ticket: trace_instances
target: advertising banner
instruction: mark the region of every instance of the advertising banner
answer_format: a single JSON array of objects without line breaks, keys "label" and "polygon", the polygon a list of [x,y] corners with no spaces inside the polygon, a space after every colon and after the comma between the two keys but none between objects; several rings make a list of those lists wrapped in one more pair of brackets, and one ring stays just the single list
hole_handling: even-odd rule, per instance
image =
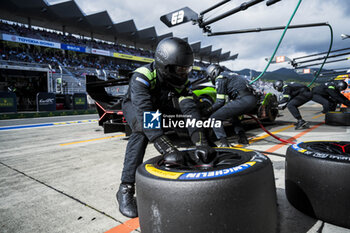
[{"label": "advertising banner", "polygon": [[73,96],[73,106],[74,110],[78,110],[87,109],[87,95],[84,93],[74,93]]},{"label": "advertising banner", "polygon": [[92,48],[91,51],[92,54],[94,54],[106,56],[110,56],[110,51],[98,49]]},{"label": "advertising banner", "polygon": [[117,53],[113,53],[113,57],[119,58],[122,59],[132,60],[134,61],[145,62],[150,63],[154,61],[155,60],[151,58],[141,57],[136,56],[127,54]]},{"label": "advertising banner", "polygon": [[[145,57],[141,57],[127,54],[117,53],[113,53],[113,57],[119,58],[120,59],[124,59],[136,61],[141,62],[150,63],[154,61],[154,59]],[[198,70],[198,71],[202,69],[198,66],[193,66],[193,70]]]},{"label": "advertising banner", "polygon": [[36,99],[37,107],[37,111],[55,111],[56,109],[56,97],[54,93],[39,92],[37,95]]},{"label": "advertising banner", "polygon": [[15,93],[11,92],[0,92],[0,111],[1,113],[8,112],[17,112],[17,101]]},{"label": "advertising banner", "polygon": [[41,40],[30,38],[17,36],[15,35],[3,34],[3,40],[15,42],[19,43],[30,44],[34,45],[48,47],[61,49],[61,44],[59,43],[48,41]]},{"label": "advertising banner", "polygon": [[61,49],[74,51],[79,52],[85,53],[86,52],[86,48],[84,47],[74,45],[62,44],[61,45]]}]

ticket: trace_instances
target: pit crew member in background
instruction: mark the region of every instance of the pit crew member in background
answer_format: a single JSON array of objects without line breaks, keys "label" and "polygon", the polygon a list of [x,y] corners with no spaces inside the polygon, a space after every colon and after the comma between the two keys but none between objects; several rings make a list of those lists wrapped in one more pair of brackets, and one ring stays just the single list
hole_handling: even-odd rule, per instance
[{"label": "pit crew member in background", "polygon": [[[343,91],[341,92],[349,101],[350,99],[350,89],[349,84],[350,86],[350,80],[349,76],[350,76],[349,74],[345,75],[349,78],[345,78],[344,82],[347,84],[347,88]],[[342,103],[341,108],[346,108],[347,106],[343,104]],[[349,71],[350,73],[350,70]]]},{"label": "pit crew member in background", "polygon": [[284,84],[283,80],[278,80],[273,85],[275,89],[283,94],[283,98],[279,101],[279,109],[283,110],[287,107],[293,117],[297,119],[297,121],[295,124],[295,129],[307,128],[308,126],[306,121],[302,119],[302,117],[298,108],[312,99],[312,93],[308,87],[304,85],[298,83]]},{"label": "pit crew member in background", "polygon": [[350,107],[350,100],[348,100],[342,93],[341,95],[341,91],[345,90],[348,86],[346,82],[340,80],[338,81],[334,81],[325,83],[315,87],[312,89],[313,95],[313,96],[312,100],[322,105],[323,107],[322,113],[325,113],[329,111],[335,111],[337,104],[343,104],[347,106],[348,107]]},{"label": "pit crew member in background", "polygon": [[[211,113],[210,118],[217,120],[223,121],[228,119],[232,119],[235,134],[238,135],[238,144],[249,144],[247,137],[238,117],[243,114],[251,112],[257,106],[257,100],[250,85],[247,80],[234,73],[226,71],[220,66],[212,63],[206,70],[207,76],[215,86],[217,94],[216,101],[212,106],[207,109],[207,113]],[[221,124],[221,127],[213,128],[214,133],[221,143],[221,147],[230,147],[223,124]]]},{"label": "pit crew member in background", "polygon": [[[186,158],[184,153],[178,150],[164,133],[161,128],[152,128],[150,129],[143,127],[144,113],[158,110],[162,113],[171,113],[175,111],[177,105],[181,113],[191,119],[200,119],[200,114],[195,101],[188,87],[189,86],[188,75],[192,68],[194,60],[193,52],[189,44],[181,39],[177,38],[166,38],[158,43],[155,54],[155,62],[136,69],[133,73],[130,79],[128,93],[123,102],[123,111],[126,119],[132,130],[126,149],[120,187],[116,195],[120,212],[127,217],[133,218],[138,216],[137,210],[136,199],[134,196],[135,190],[135,176],[137,167],[142,163],[147,145],[149,141],[153,143],[155,147],[163,156],[165,164],[182,164]],[[188,129],[192,141],[196,146],[195,155],[204,162],[209,162],[214,153],[212,148],[208,146],[208,143],[201,128],[192,127]],[[176,105],[173,103],[174,97],[177,101]],[[159,115],[153,115],[156,119]]]}]

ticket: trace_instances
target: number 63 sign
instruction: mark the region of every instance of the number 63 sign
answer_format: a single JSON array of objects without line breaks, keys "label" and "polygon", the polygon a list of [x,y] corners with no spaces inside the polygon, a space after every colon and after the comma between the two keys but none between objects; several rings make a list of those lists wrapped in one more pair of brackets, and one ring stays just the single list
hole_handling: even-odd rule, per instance
[{"label": "number 63 sign", "polygon": [[188,7],[184,7],[186,8],[183,8],[160,17],[160,20],[169,27],[170,27],[184,23],[191,21],[196,21],[198,18],[198,14],[189,8]]}]

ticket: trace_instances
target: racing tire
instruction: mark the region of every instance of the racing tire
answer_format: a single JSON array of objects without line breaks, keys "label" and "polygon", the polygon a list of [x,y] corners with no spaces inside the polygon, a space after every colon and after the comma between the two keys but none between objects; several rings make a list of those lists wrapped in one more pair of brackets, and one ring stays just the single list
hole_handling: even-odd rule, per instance
[{"label": "racing tire", "polygon": [[210,96],[204,95],[200,97],[200,100],[201,102],[206,104],[207,106],[205,107],[209,107],[211,106],[215,103],[215,99],[214,101]]},{"label": "racing tire", "polygon": [[350,126],[350,112],[340,112],[342,111],[337,112],[333,111],[335,112],[327,112],[325,116],[325,124],[329,125],[342,126]]},{"label": "racing tire", "polygon": [[266,107],[267,118],[266,121],[270,123],[273,123],[277,117],[278,113],[278,109],[277,108],[278,104],[277,97],[274,95],[273,94],[270,98],[269,104]]},{"label": "racing tire", "polygon": [[279,112],[277,108],[278,104],[277,98],[276,95],[269,93],[264,102],[265,102],[266,100],[267,104],[262,104],[257,110],[257,115],[261,120],[261,121],[269,123],[274,123],[276,118],[277,118]]},{"label": "racing tire", "polygon": [[350,174],[350,142],[340,141],[314,141],[312,142],[304,142],[290,146],[287,150],[286,157],[285,183],[286,187],[285,191],[288,200],[295,208],[312,217],[343,227],[350,228],[350,204],[349,200],[350,194],[350,188],[349,184]]},{"label": "racing tire", "polygon": [[[276,193],[274,176],[271,161],[265,156],[255,151],[244,149],[216,148],[218,156],[222,160],[212,167],[202,168],[197,166],[172,168],[161,166],[162,157],[158,156],[147,161],[138,167],[136,175],[136,193],[140,226],[142,233],[160,232],[173,233],[183,233],[224,232],[269,233],[276,232],[277,222]],[[187,153],[193,153],[195,150],[188,150]]]}]

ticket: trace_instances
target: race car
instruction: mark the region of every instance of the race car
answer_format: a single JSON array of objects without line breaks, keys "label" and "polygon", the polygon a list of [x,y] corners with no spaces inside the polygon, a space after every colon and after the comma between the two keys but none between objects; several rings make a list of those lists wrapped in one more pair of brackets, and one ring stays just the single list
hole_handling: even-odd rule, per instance
[{"label": "race car", "polygon": [[126,94],[129,82],[127,78],[112,79],[105,81],[100,79],[94,75],[86,75],[86,90],[88,94],[95,102],[95,103],[99,117],[98,124],[103,127],[104,133],[121,132],[125,132],[128,136],[131,132],[130,128],[128,125],[124,117],[122,109],[122,104],[123,96]]},{"label": "race car", "polygon": [[[103,127],[105,133],[120,132],[124,132],[127,136],[131,134],[131,130],[124,117],[122,109],[122,104],[123,96],[127,93],[128,83],[128,78],[123,78],[111,79],[106,81],[100,79],[94,75],[86,75],[86,89],[89,96],[94,100],[99,116],[98,124]],[[258,104],[251,114],[255,115],[262,121],[273,123],[278,114],[277,102],[277,96],[271,92],[265,93],[257,91],[256,95],[259,100]],[[216,100],[216,89],[207,79],[203,78],[193,81],[190,87],[195,95],[197,97],[202,108],[211,106]],[[178,130],[174,129],[177,134],[184,136],[183,130]],[[251,119],[242,115],[241,120]]]}]

